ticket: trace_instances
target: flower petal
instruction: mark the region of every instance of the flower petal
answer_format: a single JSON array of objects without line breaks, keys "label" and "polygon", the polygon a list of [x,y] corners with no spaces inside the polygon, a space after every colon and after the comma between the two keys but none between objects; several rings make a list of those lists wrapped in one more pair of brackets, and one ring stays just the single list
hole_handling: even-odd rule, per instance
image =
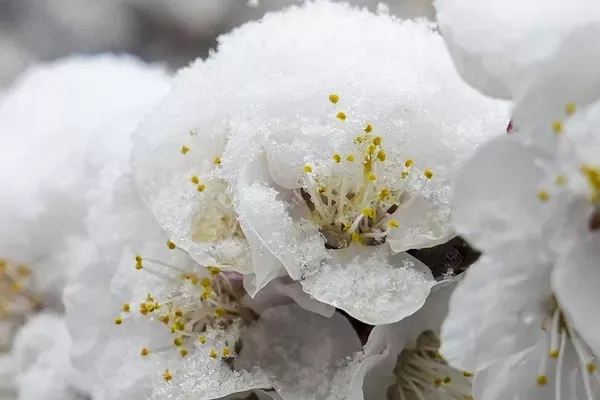
[{"label": "flower petal", "polygon": [[597,334],[600,330],[600,321],[597,317],[597,306],[600,299],[600,271],[598,263],[600,259],[600,249],[599,244],[600,234],[590,234],[586,237],[580,237],[578,242],[572,247],[571,251],[561,256],[558,260],[552,275],[552,285],[563,309],[564,309],[578,332],[592,349],[596,355],[600,357],[600,338]]},{"label": "flower petal", "polygon": [[480,249],[490,249],[497,245],[516,239],[524,240],[539,235],[539,230],[549,217],[551,208],[538,199],[539,186],[546,173],[537,163],[546,157],[542,152],[530,146],[525,146],[511,135],[494,139],[481,146],[477,152],[463,167],[454,184],[452,201],[453,209],[453,222],[458,233],[462,235],[474,246]]},{"label": "flower petal", "polygon": [[360,349],[360,341],[346,318],[336,313],[330,319],[306,311],[295,305],[279,306],[265,311],[255,325],[244,331],[242,338],[243,347],[234,364],[236,369],[251,370],[258,368],[267,373],[281,397],[288,400],[309,398],[317,400],[326,398],[329,388],[329,383],[338,370],[338,363]]},{"label": "flower petal", "polygon": [[301,281],[304,290],[319,300],[344,310],[354,317],[368,324],[384,324],[398,321],[416,312],[424,303],[435,281],[429,269],[422,263],[406,253],[393,255],[383,245],[376,248],[352,245],[345,249],[331,251],[332,258],[324,260],[318,269]]}]

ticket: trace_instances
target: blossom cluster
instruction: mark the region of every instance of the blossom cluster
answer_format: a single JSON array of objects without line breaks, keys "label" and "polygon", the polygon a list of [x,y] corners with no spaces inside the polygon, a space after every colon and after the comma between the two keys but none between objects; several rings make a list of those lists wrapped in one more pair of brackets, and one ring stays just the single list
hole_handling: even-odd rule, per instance
[{"label": "blossom cluster", "polygon": [[[568,16],[562,24],[547,25],[549,33],[540,39],[534,15],[511,20],[511,36],[506,34],[496,0],[481,0],[488,8],[461,0],[437,0],[438,22],[398,19],[381,8],[378,13],[324,0],[314,0],[277,12],[221,36],[216,51],[172,75],[161,67],[118,56],[75,57],[30,69],[0,100],[1,159],[6,180],[0,216],[0,399],[101,400],[267,399],[282,400],[447,400],[600,399],[598,319],[593,309],[598,279],[600,212],[600,139],[593,124],[600,119],[597,61],[600,45],[588,39],[598,33],[592,0],[576,0],[578,10],[591,9],[585,16],[566,12],[573,5],[553,0],[552,12]],[[530,0],[523,12],[539,10],[542,1]]]}]

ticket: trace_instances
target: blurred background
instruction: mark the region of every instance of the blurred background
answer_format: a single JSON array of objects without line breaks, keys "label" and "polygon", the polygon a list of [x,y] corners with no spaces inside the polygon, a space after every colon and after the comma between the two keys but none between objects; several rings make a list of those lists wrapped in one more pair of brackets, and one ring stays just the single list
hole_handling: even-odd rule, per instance
[{"label": "blurred background", "polygon": [[[0,0],[0,88],[8,86],[28,65],[42,61],[50,61],[74,53],[92,53],[113,52],[134,54],[147,61],[164,62],[174,70],[199,57],[205,57],[210,49],[216,47],[217,37],[248,20],[259,19],[267,12],[277,10],[293,4],[297,4],[302,0]],[[373,11],[388,12],[403,18],[424,17],[434,19],[432,0],[388,0],[385,5],[377,0],[345,0],[350,3],[367,7]]]}]

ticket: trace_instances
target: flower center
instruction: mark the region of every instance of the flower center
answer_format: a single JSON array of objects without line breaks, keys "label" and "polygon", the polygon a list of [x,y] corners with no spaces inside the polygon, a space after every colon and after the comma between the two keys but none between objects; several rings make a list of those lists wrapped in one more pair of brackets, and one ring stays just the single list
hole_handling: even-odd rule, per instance
[{"label": "flower center", "polygon": [[[414,175],[413,170],[414,161],[409,159],[402,162],[398,160],[389,160],[383,145],[382,137],[373,135],[373,125],[367,124],[362,133],[354,138],[354,149],[347,154],[332,153],[330,161],[319,165],[305,165],[303,169],[304,175],[301,181],[302,187],[297,194],[309,207],[312,219],[319,227],[326,241],[326,248],[339,249],[349,246],[352,241],[371,246],[383,244],[392,229],[399,227],[399,223],[391,217],[397,210],[407,210],[415,200],[417,196],[407,193],[408,183]],[[343,123],[347,118],[345,113],[339,111],[335,117]],[[433,178],[433,172],[426,168],[423,174],[427,180]],[[330,95],[330,101],[335,104],[340,100],[338,95]]]},{"label": "flower center", "polygon": [[[25,316],[37,308],[42,306],[41,299],[29,289],[32,272],[30,268],[22,264],[18,264],[6,259],[0,259],[0,321],[17,322],[15,323],[20,324]],[[12,328],[9,331],[0,333],[0,353],[8,349],[12,335]]]},{"label": "flower center", "polygon": [[[124,303],[120,315],[114,320],[117,325],[122,325],[136,308],[142,317],[158,322],[168,329],[173,339],[172,343],[164,347],[155,349],[143,348],[140,354],[145,357],[157,352],[177,350],[182,358],[195,348],[210,347],[207,351],[211,358],[231,362],[237,353],[239,330],[257,318],[251,310],[241,306],[240,301],[243,296],[243,289],[234,283],[225,272],[214,266],[203,267],[196,264],[183,268],[154,259],[139,256],[135,258],[135,268],[155,276],[165,281],[165,289],[157,293],[148,293],[146,298],[136,303]],[[167,244],[171,250],[180,251],[170,240]],[[163,374],[164,380],[172,380],[171,372]]]},{"label": "flower center", "polygon": [[562,382],[563,357],[568,345],[572,345],[579,360],[581,368],[581,373],[588,400],[592,400],[591,377],[593,377],[600,382],[600,375],[597,370],[597,361],[589,347],[572,326],[568,322],[563,313],[556,299],[552,299],[552,306],[542,324],[542,329],[549,333],[549,350],[542,359],[537,378],[537,385],[542,386],[547,385],[547,373],[550,362],[554,363],[555,375],[556,393],[560,394],[560,386]]},{"label": "flower center", "polygon": [[388,399],[393,400],[472,400],[471,389],[471,373],[459,371],[450,366],[438,352],[440,345],[439,338],[431,331],[427,330],[421,333],[417,339],[415,348],[405,348],[398,356],[394,372],[397,381],[388,389]]},{"label": "flower center", "polygon": [[227,185],[221,181],[213,181],[205,183],[201,183],[197,176],[192,176],[191,182],[197,184],[197,190],[201,197],[198,203],[196,216],[194,220],[194,226],[192,235],[192,239],[196,242],[205,243],[210,243],[219,242],[234,237],[245,238],[238,221],[237,216],[234,209],[231,198],[227,192]]}]

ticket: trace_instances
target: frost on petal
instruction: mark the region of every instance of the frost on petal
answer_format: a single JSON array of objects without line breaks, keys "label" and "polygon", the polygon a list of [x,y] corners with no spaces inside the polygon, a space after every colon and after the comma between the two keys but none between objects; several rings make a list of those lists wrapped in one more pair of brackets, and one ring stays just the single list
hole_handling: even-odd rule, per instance
[{"label": "frost on petal", "polygon": [[477,152],[462,168],[453,186],[453,222],[458,233],[462,235],[474,246],[480,249],[489,249],[494,246],[521,238],[522,240],[539,235],[540,228],[546,223],[552,209],[550,202],[544,202],[540,195],[545,188],[540,185],[546,174],[542,163],[547,160],[547,156],[536,148],[522,144],[511,135],[494,139],[481,146]]},{"label": "frost on petal", "polygon": [[235,362],[236,368],[250,370],[259,368],[267,374],[281,397],[286,400],[303,398],[326,399],[332,379],[345,359],[360,349],[360,341],[346,318],[336,313],[330,319],[306,311],[295,305],[288,305],[273,308],[264,312],[254,326],[244,332],[243,337],[244,347]]},{"label": "frost on petal", "polygon": [[542,321],[538,319],[547,310],[541,310],[542,304],[553,295],[550,288],[550,269],[545,260],[540,258],[540,252],[536,243],[531,241],[524,244],[513,244],[485,254],[466,272],[466,276],[458,285],[450,301],[448,316],[442,326],[441,338],[442,344],[440,351],[450,364],[463,370],[472,371],[482,369],[495,362],[525,349],[544,338],[545,332],[541,328]]},{"label": "frost on petal", "polygon": [[531,68],[556,50],[562,40],[573,28],[600,21],[600,6],[593,0],[578,0],[565,2],[561,0],[533,0],[525,2],[518,0],[487,0],[474,2],[467,0],[436,0],[437,20],[458,71],[467,82],[484,93],[496,97],[512,98],[515,88],[532,72]]},{"label": "frost on petal", "polygon": [[581,237],[571,250],[559,258],[552,275],[552,285],[560,302],[562,307],[572,321],[578,332],[591,348],[597,356],[600,356],[600,340],[598,333],[600,326],[597,318],[598,290],[600,283],[600,272],[598,268],[598,261],[600,257],[600,251],[598,247],[598,234],[591,234],[587,237]]},{"label": "frost on petal", "polygon": [[16,380],[20,399],[29,400],[74,400],[86,398],[84,393],[80,391],[76,372],[70,363],[68,351],[72,341],[65,326],[64,321],[60,316],[52,314],[40,314],[33,317],[20,331],[16,338],[14,349],[15,367],[19,372]]},{"label": "frost on petal", "polygon": [[351,246],[349,248],[333,251],[331,259],[324,260],[318,269],[301,281],[304,290],[319,300],[342,309],[355,318],[369,324],[384,324],[398,321],[416,312],[424,303],[435,281],[429,269],[415,258],[405,253],[393,255],[385,248],[379,248]]},{"label": "frost on petal", "polygon": [[66,280],[74,275],[84,263],[87,250],[78,239],[85,231],[84,221],[86,202],[86,192],[95,186],[101,170],[108,165],[119,165],[126,169],[130,147],[130,134],[136,127],[142,117],[166,92],[169,78],[163,68],[147,65],[131,57],[102,55],[90,57],[74,57],[30,68],[7,92],[0,108],[0,130],[2,138],[0,153],[3,193],[0,203],[0,258],[28,265],[32,271],[33,289],[55,298],[59,297]]},{"label": "frost on petal", "polygon": [[176,77],[170,93],[149,118],[142,125],[136,136],[133,154],[133,167],[137,183],[144,199],[173,242],[189,252],[200,263],[218,264],[219,266],[245,273],[252,272],[251,257],[247,242],[240,229],[227,182],[223,179],[227,161],[224,155],[231,130],[228,110],[219,103],[207,102],[204,96],[209,81],[208,68],[202,61],[198,61],[189,68],[181,71]]}]

